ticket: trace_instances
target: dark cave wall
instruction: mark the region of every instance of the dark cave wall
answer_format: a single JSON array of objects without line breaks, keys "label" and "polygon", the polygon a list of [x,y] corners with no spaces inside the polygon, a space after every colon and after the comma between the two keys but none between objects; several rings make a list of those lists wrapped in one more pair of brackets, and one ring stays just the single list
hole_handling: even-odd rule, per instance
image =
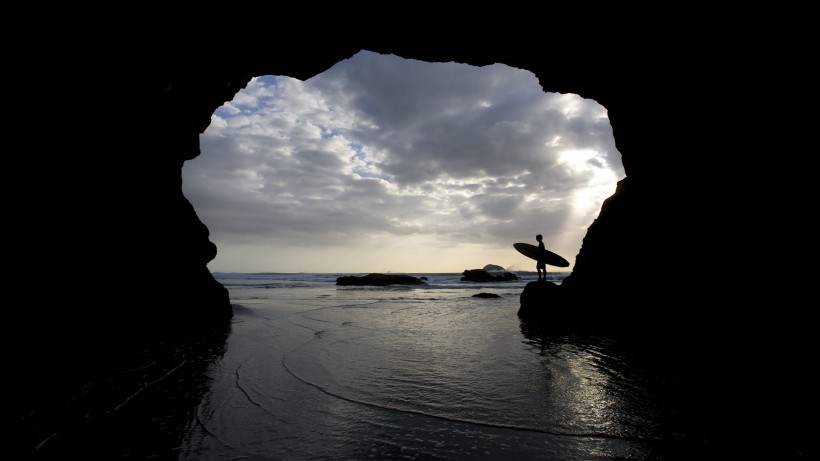
[{"label": "dark cave wall", "polygon": [[[749,199],[744,188],[734,187],[731,202],[719,194],[727,187],[719,159],[734,146],[711,143],[710,130],[734,115],[721,102],[726,93],[743,97],[757,93],[743,76],[734,80],[721,74],[738,47],[715,46],[701,29],[638,30],[630,40],[609,28],[587,39],[552,30],[540,20],[529,34],[517,23],[446,36],[396,32],[370,36],[347,29],[322,43],[293,45],[306,34],[296,26],[222,44],[201,34],[180,45],[164,38],[88,53],[89,47],[69,42],[53,56],[35,55],[14,73],[35,79],[13,89],[46,88],[58,103],[35,107],[27,127],[10,135],[29,143],[10,150],[6,171],[12,176],[34,171],[38,178],[13,192],[34,197],[25,202],[10,194],[9,206],[18,214],[6,225],[24,236],[6,241],[23,255],[8,264],[25,279],[12,287],[11,320],[15,333],[9,369],[16,371],[12,419],[29,434],[19,438],[31,448],[50,434],[51,420],[68,421],[59,405],[42,404],[74,399],[92,377],[109,374],[113,363],[131,363],[152,345],[181,342],[214,324],[226,329],[231,312],[226,290],[213,280],[205,265],[215,254],[206,229],[180,190],[182,162],[199,154],[198,136],[208,125],[212,112],[255,75],[275,74],[307,79],[361,49],[432,61],[455,61],[478,65],[499,62],[533,71],[546,91],[573,92],[606,106],[627,175],[587,233],[568,287],[575,298],[570,309],[589,308],[607,312],[617,321],[654,333],[647,348],[658,350],[650,359],[660,367],[678,368],[689,377],[680,387],[692,395],[707,397],[699,409],[708,421],[738,421],[752,409],[751,422],[781,415],[783,408],[801,412],[812,381],[801,375],[811,347],[813,325],[795,294],[760,292],[737,270],[738,262],[723,250],[733,242],[751,246],[747,231],[735,218],[739,211],[754,213],[779,205]],[[775,410],[746,405],[764,393],[744,398],[741,376],[760,382],[760,363],[782,364],[766,393],[787,396]],[[718,269],[694,281],[690,271],[711,263]],[[778,312],[748,315],[754,304],[763,301]],[[741,126],[729,125],[727,137],[747,135]],[[776,164],[776,152],[755,160],[766,166]],[[767,68],[755,49],[751,50],[757,70]],[[783,423],[781,429],[790,441],[795,424]],[[781,416],[767,421],[800,421]]]}]

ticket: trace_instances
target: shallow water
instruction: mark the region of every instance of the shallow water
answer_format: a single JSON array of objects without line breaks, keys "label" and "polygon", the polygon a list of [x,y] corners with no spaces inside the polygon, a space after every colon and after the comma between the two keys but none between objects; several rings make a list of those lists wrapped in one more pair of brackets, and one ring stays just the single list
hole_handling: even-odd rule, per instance
[{"label": "shallow water", "polygon": [[[335,275],[218,274],[218,279],[229,288],[236,314],[224,352],[209,369],[210,385],[183,437],[181,459],[489,458],[594,459],[646,458],[666,435],[665,417],[643,372],[616,342],[602,338],[554,337],[539,333],[517,319],[518,296],[524,283],[477,285],[458,282],[456,275],[430,275],[430,286],[419,288],[377,288],[335,287]],[[471,298],[477,292],[500,293],[501,299]]]}]

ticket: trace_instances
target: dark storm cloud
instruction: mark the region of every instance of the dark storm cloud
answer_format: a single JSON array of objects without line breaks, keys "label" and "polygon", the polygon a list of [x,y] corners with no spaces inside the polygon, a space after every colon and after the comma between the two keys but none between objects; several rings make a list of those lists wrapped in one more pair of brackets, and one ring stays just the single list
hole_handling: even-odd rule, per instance
[{"label": "dark storm cloud", "polygon": [[[382,168],[400,184],[420,183],[444,175],[455,178],[473,177],[478,175],[503,176],[535,171],[528,186],[549,187],[553,180],[564,182],[572,180],[562,168],[552,168],[556,151],[577,148],[590,148],[600,152],[610,168],[620,169],[619,155],[614,147],[609,123],[601,106],[573,95],[545,94],[532,73],[502,65],[475,67],[452,63],[433,64],[363,52],[307,82],[332,99],[344,101],[346,109],[372,124],[352,132],[357,138],[365,140],[368,146],[391,153]],[[560,141],[551,145],[557,134]]]},{"label": "dark storm cloud", "polygon": [[612,192],[615,180],[624,175],[604,108],[574,95],[544,93],[533,73],[499,64],[479,68],[455,63],[427,63],[364,51],[305,82],[282,77],[259,77],[217,111],[201,140],[203,155],[185,164],[184,179],[185,191],[212,232],[221,241],[253,242],[274,241],[286,244],[310,239],[320,245],[335,245],[377,234],[407,235],[416,233],[435,234],[441,239],[487,243],[509,243],[511,236],[542,232],[548,240],[564,231],[571,216],[585,216],[577,228],[589,223],[601,200]]}]

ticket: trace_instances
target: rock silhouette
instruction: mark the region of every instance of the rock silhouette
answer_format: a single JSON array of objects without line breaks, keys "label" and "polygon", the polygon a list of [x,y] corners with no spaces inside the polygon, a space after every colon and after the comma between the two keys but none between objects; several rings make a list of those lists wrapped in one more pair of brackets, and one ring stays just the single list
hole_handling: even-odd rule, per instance
[{"label": "rock silhouette", "polygon": [[425,282],[418,278],[412,276],[400,274],[388,274],[373,273],[362,276],[345,276],[337,278],[336,284],[342,286],[377,286],[400,285],[416,285],[425,284]]},{"label": "rock silhouette", "polygon": [[520,307],[518,311],[518,316],[531,322],[536,321],[545,321],[554,322],[560,318],[565,318],[567,312],[565,303],[563,299],[564,292],[559,286],[552,282],[543,280],[528,283],[525,287],[520,296]]},{"label": "rock silhouette", "polygon": [[462,274],[461,281],[478,282],[502,282],[518,280],[518,275],[509,272],[499,273],[490,273],[483,269],[474,269],[472,270],[465,270]]},{"label": "rock silhouette", "polygon": [[506,270],[501,266],[493,264],[488,264],[483,267],[483,271],[484,270],[488,272],[505,272]]}]

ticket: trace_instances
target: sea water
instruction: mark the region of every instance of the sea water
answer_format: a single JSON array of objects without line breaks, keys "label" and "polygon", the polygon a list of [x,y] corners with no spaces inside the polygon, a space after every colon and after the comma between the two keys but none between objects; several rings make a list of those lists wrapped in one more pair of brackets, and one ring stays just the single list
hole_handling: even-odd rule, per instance
[{"label": "sea water", "polygon": [[[428,277],[427,285],[407,287],[336,287],[336,277],[350,274],[220,274],[214,275],[229,291],[235,314],[223,355],[214,359],[208,371],[209,384],[178,449],[182,459],[523,459],[640,459],[649,456],[658,440],[666,437],[663,412],[642,369],[610,338],[544,335],[516,316],[522,287],[537,275],[524,272],[520,281],[482,284],[460,281],[460,274],[410,274]],[[479,291],[501,295],[495,299],[473,298]],[[557,283],[567,274],[551,273],[549,277]]]}]

